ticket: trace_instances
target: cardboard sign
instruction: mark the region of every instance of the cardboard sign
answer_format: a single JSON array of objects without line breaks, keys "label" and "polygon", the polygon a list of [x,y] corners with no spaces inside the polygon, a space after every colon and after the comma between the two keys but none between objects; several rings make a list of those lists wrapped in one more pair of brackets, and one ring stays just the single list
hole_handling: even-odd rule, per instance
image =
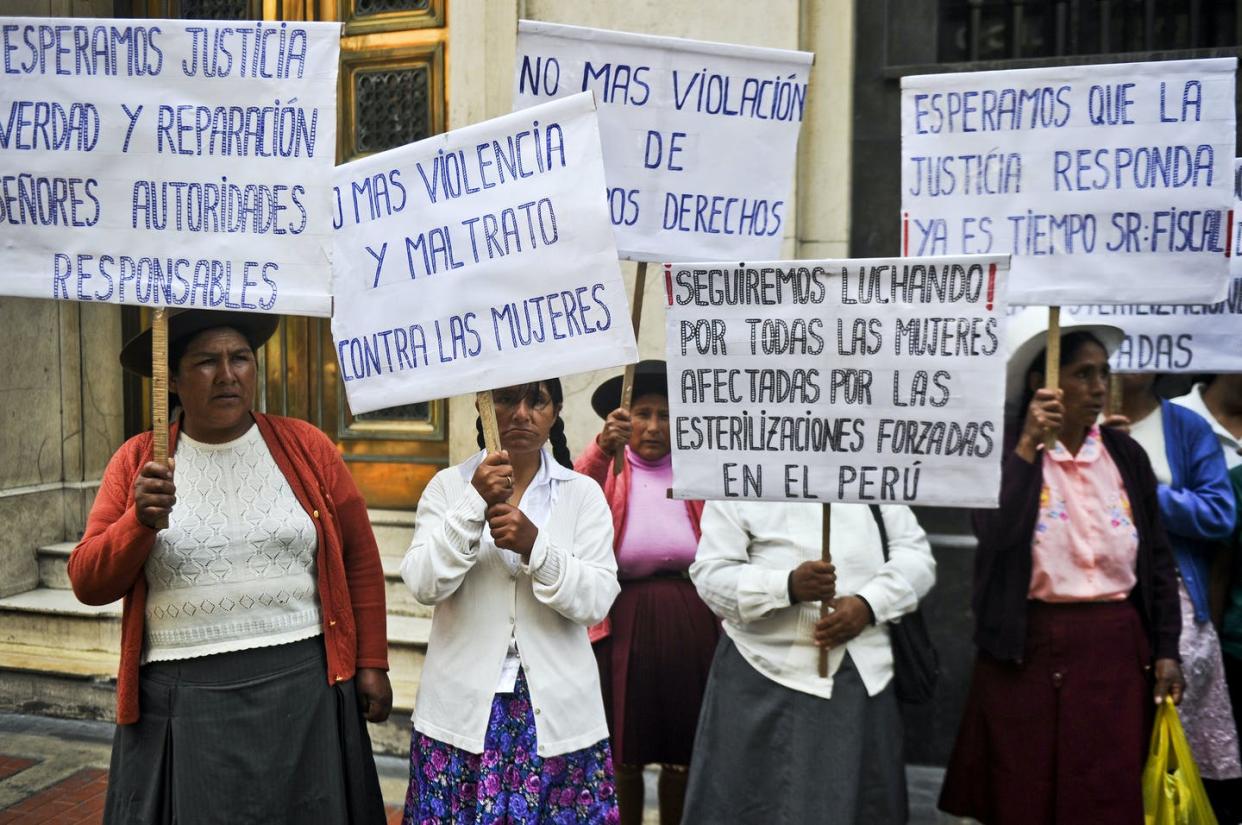
[{"label": "cardboard sign", "polygon": [[638,358],[605,202],[599,197],[604,177],[597,120],[591,95],[582,94],[443,134],[337,167],[334,178],[333,289],[336,303],[332,326],[342,378],[354,413],[625,364]]},{"label": "cardboard sign", "polygon": [[1013,304],[1213,303],[1222,299],[1227,287],[1235,128],[1235,58],[912,76],[902,80],[902,209],[903,253],[911,256],[982,253],[1013,255],[1008,297]]},{"label": "cardboard sign", "polygon": [[952,258],[791,261],[724,266],[707,263],[666,264],[668,365],[675,496],[679,498],[832,501],[980,507],[996,506],[999,493],[1006,354],[1004,282],[1009,270],[1006,257],[969,256]]},{"label": "cardboard sign", "polygon": [[329,180],[336,153],[336,93],[340,25],[334,24],[258,22],[236,23],[158,20],[2,18],[0,26],[0,247],[4,252],[0,294],[66,300],[328,316],[331,310],[329,267],[323,247],[329,230]]},{"label": "cardboard sign", "polygon": [[585,91],[593,91],[599,108],[607,181],[606,198],[620,253],[626,259],[654,262],[666,260],[736,260],[778,257],[793,207],[789,201],[795,171],[797,138],[805,112],[812,53],[799,52],[642,35],[519,20],[514,109]]},{"label": "cardboard sign", "polygon": [[1075,316],[1088,316],[1124,329],[1126,338],[1110,360],[1115,372],[1217,373],[1242,371],[1242,257],[1237,254],[1242,236],[1242,160],[1235,159],[1234,194],[1229,289],[1224,301],[1213,304],[1163,305],[1141,304],[1110,306],[1073,306],[1063,310]]}]

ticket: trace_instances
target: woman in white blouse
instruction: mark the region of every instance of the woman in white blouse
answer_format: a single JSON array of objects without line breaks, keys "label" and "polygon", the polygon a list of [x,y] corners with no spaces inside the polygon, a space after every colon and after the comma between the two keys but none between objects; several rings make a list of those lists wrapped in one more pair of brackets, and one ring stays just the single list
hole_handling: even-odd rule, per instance
[{"label": "woman in white blouse", "polygon": [[[687,823],[760,822],[802,823],[821,822],[887,825],[906,822],[907,811],[900,716],[892,684],[893,660],[887,624],[914,610],[933,585],[935,565],[925,533],[906,506],[880,506],[888,540],[888,562],[874,515],[863,505],[833,504],[831,515],[832,565],[821,561],[822,507],[802,503],[708,502],[702,518],[702,534],[691,577],[704,601],[723,619],[723,630],[702,705],[683,821]],[[819,650],[828,650],[828,677],[818,676]],[[820,619],[820,600],[828,600],[834,609],[827,618]]]},{"label": "woman in white blouse", "polygon": [[476,455],[435,475],[420,499],[414,539],[401,567],[403,579],[420,602],[437,606],[413,719],[410,780],[404,823],[615,823],[618,818],[612,762],[597,670],[586,629],[604,618],[618,592],[611,516],[597,483],[572,471],[560,413],[563,396],[558,378],[493,392],[503,450]]}]

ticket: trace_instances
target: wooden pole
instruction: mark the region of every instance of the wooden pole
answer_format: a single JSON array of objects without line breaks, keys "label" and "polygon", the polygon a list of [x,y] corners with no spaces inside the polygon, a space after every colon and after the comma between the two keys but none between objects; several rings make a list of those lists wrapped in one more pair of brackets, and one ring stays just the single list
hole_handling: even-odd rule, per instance
[{"label": "wooden pole", "polygon": [[477,393],[477,405],[482,424],[486,451],[492,453],[500,451],[501,444],[492,390]]},{"label": "wooden pole", "polygon": [[1122,411],[1123,405],[1123,395],[1122,376],[1114,373],[1110,373],[1109,380],[1109,388],[1105,411],[1105,416],[1119,415]]},{"label": "wooden pole", "polygon": [[[1059,389],[1059,374],[1061,343],[1060,318],[1060,306],[1049,306],[1048,329],[1045,365],[1045,387],[1054,390]],[[1051,450],[1055,447],[1058,437],[1056,433],[1048,433],[1045,437],[1045,450]]]},{"label": "wooden pole", "polygon": [[[643,297],[647,271],[647,262],[638,262],[634,292],[632,302],[632,323],[636,341],[639,334],[641,323]],[[620,406],[628,411],[632,402],[636,368],[636,364],[626,365],[622,385]],[[613,463],[613,476],[621,474],[624,463],[625,450],[624,445],[615,453]]]},{"label": "wooden pole", "polygon": [[[831,561],[830,540],[831,503],[824,503],[822,507],[822,527],[821,560],[827,562]],[[818,671],[820,678],[828,678],[828,648],[820,648],[819,652]],[[821,620],[830,614],[830,600],[821,600],[820,615]]]},{"label": "wooden pole", "polygon": [[[152,412],[153,434],[153,461],[167,465],[169,456],[168,400],[168,316],[166,308],[159,308],[154,311],[152,323]],[[156,529],[167,529],[169,520],[165,517],[157,522]]]}]

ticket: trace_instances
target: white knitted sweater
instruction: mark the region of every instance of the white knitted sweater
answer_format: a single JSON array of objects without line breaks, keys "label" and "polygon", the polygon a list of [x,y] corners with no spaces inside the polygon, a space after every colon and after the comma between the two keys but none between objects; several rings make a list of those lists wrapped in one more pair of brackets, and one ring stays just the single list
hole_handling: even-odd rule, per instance
[{"label": "white knitted sweater", "polygon": [[281,644],[306,639],[321,633],[315,562],[317,543],[313,522],[301,506],[263,440],[257,425],[236,440],[221,444],[203,444],[181,432],[176,445],[175,466],[176,501],[166,530],[160,532],[144,568],[148,586],[143,663],[181,659]]}]

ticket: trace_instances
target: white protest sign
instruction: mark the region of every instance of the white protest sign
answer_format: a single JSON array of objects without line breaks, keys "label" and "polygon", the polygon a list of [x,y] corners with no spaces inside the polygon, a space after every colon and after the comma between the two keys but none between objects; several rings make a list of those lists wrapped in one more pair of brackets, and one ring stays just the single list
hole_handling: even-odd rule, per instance
[{"label": "white protest sign", "polygon": [[1157,305],[1147,304],[1071,306],[1062,309],[1070,315],[1088,317],[1120,327],[1127,335],[1110,360],[1114,372],[1218,373],[1242,371],[1242,256],[1237,255],[1242,235],[1242,159],[1235,159],[1234,176],[1234,202],[1230,243],[1230,282],[1225,300],[1212,304]]},{"label": "white protest sign", "polygon": [[904,255],[1012,254],[1009,302],[1032,305],[1215,302],[1225,296],[1235,130],[1235,58],[912,76],[902,80],[902,241]]},{"label": "white protest sign", "polygon": [[812,53],[652,36],[519,20],[514,109],[584,91],[593,91],[598,104],[607,180],[607,201],[621,257],[637,261],[692,260],[737,260],[779,257],[782,233],[791,217],[790,195],[794,177],[798,134],[804,115]]},{"label": "white protest sign", "polygon": [[638,358],[605,201],[599,197],[604,177],[597,120],[590,94],[582,94],[457,130],[339,166],[334,175],[336,206],[333,252],[334,334],[341,375],[354,413],[625,364]]},{"label": "white protest sign", "polygon": [[1005,256],[968,256],[952,258],[792,261],[725,266],[706,263],[666,264],[667,330],[674,496],[679,498],[832,501],[980,507],[997,506],[1000,478],[1006,354],[1004,283],[1010,264]]},{"label": "white protest sign", "polygon": [[1077,317],[1086,317],[1121,328],[1127,335],[1110,360],[1113,370],[1120,373],[1137,372],[1197,373],[1242,372],[1242,277],[1234,277],[1224,301],[1213,304],[1164,305],[1090,305],[1067,307],[1062,311]]},{"label": "white protest sign", "polygon": [[336,91],[340,25],[324,23],[228,23],[158,20],[2,18],[0,24],[0,243],[5,259],[0,294],[53,299],[326,316],[331,312],[329,267],[323,247],[329,230],[330,192],[327,183],[336,153]]}]

